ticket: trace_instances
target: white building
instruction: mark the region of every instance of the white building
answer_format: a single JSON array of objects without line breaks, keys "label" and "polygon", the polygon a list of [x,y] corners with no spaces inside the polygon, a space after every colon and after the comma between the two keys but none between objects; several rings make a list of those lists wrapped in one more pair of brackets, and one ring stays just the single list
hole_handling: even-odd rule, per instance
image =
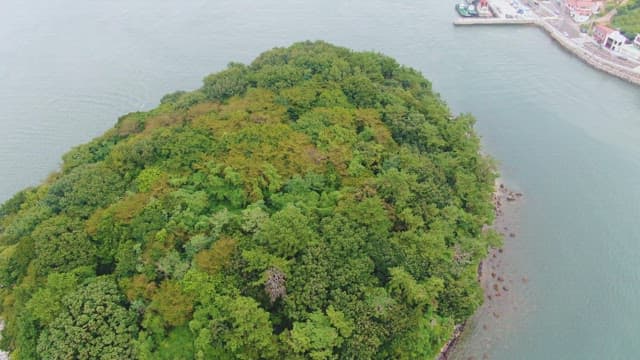
[{"label": "white building", "polygon": [[632,45],[627,38],[618,31],[608,33],[602,45],[604,47],[612,52],[616,53],[618,57],[625,59],[640,61],[640,47],[638,46],[640,43],[640,35],[636,36]]},{"label": "white building", "polygon": [[627,38],[618,31],[615,31],[608,34],[603,43],[603,46],[613,52],[619,52],[621,48],[626,42]]}]

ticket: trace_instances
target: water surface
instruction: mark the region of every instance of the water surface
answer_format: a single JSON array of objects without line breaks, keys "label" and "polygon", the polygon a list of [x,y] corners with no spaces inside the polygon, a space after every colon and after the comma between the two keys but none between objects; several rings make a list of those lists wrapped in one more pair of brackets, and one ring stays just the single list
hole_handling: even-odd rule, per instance
[{"label": "water surface", "polygon": [[272,0],[254,1],[82,0],[32,1],[5,0],[0,3],[0,201],[23,187],[36,184],[59,166],[61,155],[70,147],[87,141],[110,128],[123,113],[154,108],[164,93],[198,87],[203,76],[223,68],[230,61],[248,62],[265,49],[307,39],[320,39],[356,49],[380,51],[422,71],[456,112],[473,112],[487,152],[499,159],[506,183],[526,194],[518,215],[518,234],[507,246],[504,269],[515,279],[525,276],[530,280],[513,288],[518,309],[503,309],[500,319],[477,319],[493,323],[486,331],[479,327],[464,340],[456,356],[497,359],[631,359],[640,354],[640,307],[636,304],[640,294],[640,230],[636,222],[640,211],[640,89],[591,69],[558,47],[538,29],[526,27],[453,28],[453,1],[428,1],[336,0],[314,1]]}]

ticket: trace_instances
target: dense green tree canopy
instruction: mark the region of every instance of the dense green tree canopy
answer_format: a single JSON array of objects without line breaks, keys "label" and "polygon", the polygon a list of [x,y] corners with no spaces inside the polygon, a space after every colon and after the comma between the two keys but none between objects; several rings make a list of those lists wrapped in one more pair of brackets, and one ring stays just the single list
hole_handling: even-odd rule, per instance
[{"label": "dense green tree canopy", "polygon": [[616,10],[616,13],[612,20],[612,26],[618,29],[632,41],[640,32],[640,0],[630,0],[625,2],[623,6],[619,6]]},{"label": "dense green tree canopy", "polygon": [[233,63],[224,71],[207,76],[200,90],[168,94],[154,110],[123,115],[112,131],[65,154],[63,168],[38,187],[22,191],[0,207],[0,293],[2,317],[7,321],[1,344],[17,359],[285,359],[423,359],[436,355],[456,324],[467,318],[483,300],[476,278],[477,264],[497,238],[482,228],[493,221],[491,198],[495,174],[491,162],[481,155],[470,115],[453,116],[421,74],[377,53],[352,51],[320,42],[306,42],[265,52],[249,65]]}]

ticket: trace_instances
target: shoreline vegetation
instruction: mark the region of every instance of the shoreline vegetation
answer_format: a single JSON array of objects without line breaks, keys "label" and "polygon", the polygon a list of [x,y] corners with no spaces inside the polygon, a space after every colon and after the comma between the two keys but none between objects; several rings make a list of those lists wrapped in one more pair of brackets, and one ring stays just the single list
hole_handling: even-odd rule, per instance
[{"label": "shoreline vegetation", "polygon": [[[503,253],[504,243],[499,247],[494,247],[489,250],[487,257],[480,262],[477,269],[477,280],[483,289],[484,297],[484,301],[478,311],[489,306],[489,302],[504,295],[510,291],[509,285],[504,282],[508,277],[500,271],[500,262],[496,261]],[[497,178],[495,184],[495,189],[492,199],[494,207],[495,219],[492,225],[485,227],[485,231],[490,230],[495,231],[501,235],[505,242],[516,237],[516,232],[509,226],[512,206],[518,204],[523,197],[523,193],[511,191]],[[469,330],[468,323],[474,321],[473,317],[461,323],[456,325],[451,338],[445,343],[435,360],[449,360],[456,350],[459,343],[462,338]],[[499,318],[499,312],[492,310],[492,316]],[[528,278],[522,276],[521,281],[524,283],[528,282]],[[484,353],[481,358],[484,359],[489,358]],[[504,210],[509,205],[508,209]]]},{"label": "shoreline vegetation", "polygon": [[422,74],[378,53],[354,51],[319,41],[299,43],[265,52],[249,64],[230,63],[227,69],[206,77],[200,90],[167,94],[156,109],[123,115],[113,129],[64,155],[62,168],[37,187],[25,189],[0,206],[0,313],[6,324],[0,345],[15,359],[218,359],[435,358],[456,325],[473,315],[484,299],[477,277],[478,264],[501,240],[497,232],[484,226],[494,222],[495,212],[492,196],[497,175],[494,161],[483,154],[471,114],[454,115]]}]

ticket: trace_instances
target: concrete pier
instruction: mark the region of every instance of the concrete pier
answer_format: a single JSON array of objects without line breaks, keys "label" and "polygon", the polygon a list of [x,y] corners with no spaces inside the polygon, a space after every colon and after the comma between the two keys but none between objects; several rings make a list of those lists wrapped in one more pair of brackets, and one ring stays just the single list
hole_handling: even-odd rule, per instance
[{"label": "concrete pier", "polygon": [[458,26],[471,25],[534,25],[537,20],[533,19],[520,19],[492,18],[468,17],[465,18],[461,17],[454,20],[453,24]]}]

